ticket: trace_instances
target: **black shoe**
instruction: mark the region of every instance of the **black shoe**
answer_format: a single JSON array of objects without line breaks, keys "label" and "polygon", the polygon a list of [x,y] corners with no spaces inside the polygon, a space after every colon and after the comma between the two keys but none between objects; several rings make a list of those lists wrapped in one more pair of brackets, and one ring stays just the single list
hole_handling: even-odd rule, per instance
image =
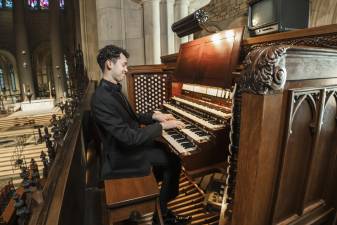
[{"label": "black shoe", "polygon": [[[191,216],[186,216],[176,215],[170,210],[168,210],[166,214],[167,215],[163,215],[164,224],[167,225],[186,225],[190,223],[192,218]],[[156,213],[155,213],[153,217],[152,224],[155,225],[159,225],[159,219]]]}]

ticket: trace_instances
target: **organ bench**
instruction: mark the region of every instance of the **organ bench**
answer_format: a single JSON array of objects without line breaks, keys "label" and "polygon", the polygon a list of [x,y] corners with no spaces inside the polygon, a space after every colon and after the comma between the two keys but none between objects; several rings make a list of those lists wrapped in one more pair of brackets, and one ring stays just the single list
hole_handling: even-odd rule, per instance
[{"label": "organ bench", "polygon": [[141,214],[145,214],[157,210],[157,211],[161,219],[161,215],[158,201],[159,193],[158,186],[153,174],[151,173],[150,175],[143,177],[112,179],[104,181],[106,202],[109,225],[128,219],[134,215]]}]

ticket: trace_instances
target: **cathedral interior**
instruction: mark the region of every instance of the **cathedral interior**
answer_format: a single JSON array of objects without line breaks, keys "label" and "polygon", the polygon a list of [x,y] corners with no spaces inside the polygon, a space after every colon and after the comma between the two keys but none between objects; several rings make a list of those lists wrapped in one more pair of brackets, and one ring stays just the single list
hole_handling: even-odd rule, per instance
[{"label": "cathedral interior", "polygon": [[159,212],[158,199],[161,182],[157,183],[152,173],[145,177],[104,180],[100,178],[102,162],[102,145],[91,115],[90,99],[103,76],[96,59],[99,49],[112,44],[126,49],[130,54],[128,61],[128,75],[122,82],[122,90],[136,113],[145,113],[155,110],[169,113],[186,124],[184,129],[163,131],[160,141],[182,160],[183,169],[180,176],[178,197],[169,203],[169,208],[175,213],[192,217],[190,224],[250,225],[337,225],[337,0],[92,0],[0,0],[0,224],[9,225],[57,225],[152,224],[153,212]]}]

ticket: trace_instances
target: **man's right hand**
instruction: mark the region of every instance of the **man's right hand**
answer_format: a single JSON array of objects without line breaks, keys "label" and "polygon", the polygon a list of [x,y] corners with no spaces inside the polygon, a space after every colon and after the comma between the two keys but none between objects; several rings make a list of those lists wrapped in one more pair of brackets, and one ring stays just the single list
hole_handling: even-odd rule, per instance
[{"label": "man's right hand", "polygon": [[181,129],[185,127],[185,124],[183,122],[176,120],[168,120],[160,123],[162,126],[163,130],[171,129],[176,128]]}]

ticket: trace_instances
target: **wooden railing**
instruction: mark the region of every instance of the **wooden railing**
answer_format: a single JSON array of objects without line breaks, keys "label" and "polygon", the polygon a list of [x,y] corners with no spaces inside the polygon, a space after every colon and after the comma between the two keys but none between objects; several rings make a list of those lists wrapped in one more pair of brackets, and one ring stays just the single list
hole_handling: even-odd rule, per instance
[{"label": "wooden railing", "polygon": [[58,144],[56,157],[49,172],[47,180],[42,191],[43,201],[44,202],[33,208],[29,223],[31,225],[53,225],[60,224],[64,225],[71,224],[84,224],[85,182],[85,175],[86,163],[84,143],[82,132],[82,125],[81,123],[84,111],[90,104],[90,100],[95,88],[95,83],[91,82],[88,86],[80,107],[77,113],[74,117],[74,121],[62,141]]}]

